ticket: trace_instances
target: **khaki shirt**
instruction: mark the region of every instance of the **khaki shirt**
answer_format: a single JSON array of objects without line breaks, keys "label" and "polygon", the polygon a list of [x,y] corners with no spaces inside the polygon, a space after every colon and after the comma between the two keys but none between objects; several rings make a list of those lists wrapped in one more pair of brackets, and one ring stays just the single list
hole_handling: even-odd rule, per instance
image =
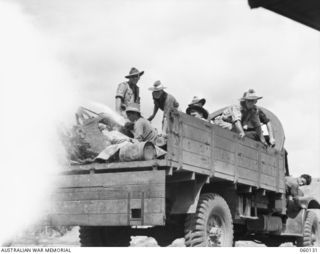
[{"label": "khaki shirt", "polygon": [[299,184],[297,178],[295,178],[290,176],[286,176],[285,178],[285,182],[286,194],[288,195],[292,195],[290,196],[295,197],[299,196]]},{"label": "khaki shirt", "polygon": [[241,115],[240,106],[237,105],[233,105],[226,108],[221,115],[217,116],[213,121],[214,124],[226,129],[231,130],[235,129],[234,128],[234,123],[237,121],[241,121]]},{"label": "khaki shirt", "polygon": [[259,118],[259,110],[257,106],[256,106],[251,109],[247,109],[246,107],[241,107],[241,116],[242,114],[241,120],[242,127],[247,126],[248,131],[249,129],[253,130],[256,128],[261,126],[262,125]]},{"label": "khaki shirt", "polygon": [[151,123],[147,120],[141,117],[134,123],[134,129],[133,134],[134,132],[134,138],[141,142],[152,141],[150,142],[155,142],[157,136],[157,132],[155,128],[152,127]]},{"label": "khaki shirt", "polygon": [[241,109],[239,105],[233,105],[228,107],[222,112],[221,119],[226,122],[231,123],[235,123],[237,121],[241,121],[242,116],[241,113]]},{"label": "khaki shirt", "polygon": [[164,113],[164,117],[168,117],[168,115],[170,111],[170,109],[178,109],[179,105],[179,103],[177,101],[172,95],[168,94],[165,102],[163,111]]},{"label": "khaki shirt", "polygon": [[[127,106],[132,103],[136,103],[140,104],[139,89],[139,87],[135,85],[134,87],[135,91],[134,92],[128,83],[129,82],[123,82],[119,84],[116,93],[116,98],[121,98],[122,103],[121,108],[122,111],[125,111]],[[135,95],[136,92],[136,97]]]},{"label": "khaki shirt", "polygon": [[259,111],[257,107],[255,107],[251,109],[245,109],[247,108],[240,106],[242,105],[233,105],[228,107],[227,107],[220,116],[217,116],[214,120],[214,124],[218,125],[224,128],[231,130],[234,128],[234,124],[236,121],[240,121],[245,130],[253,130],[256,128],[261,126],[261,123],[259,119]]},{"label": "khaki shirt", "polygon": [[163,112],[162,127],[162,132],[165,133],[163,134],[168,133],[168,122],[169,114],[171,109],[178,109],[179,105],[178,101],[175,98],[175,97],[170,94],[166,93],[166,97],[164,101],[163,99],[161,103],[160,101],[154,99],[154,103],[155,107],[159,108],[164,111]]}]

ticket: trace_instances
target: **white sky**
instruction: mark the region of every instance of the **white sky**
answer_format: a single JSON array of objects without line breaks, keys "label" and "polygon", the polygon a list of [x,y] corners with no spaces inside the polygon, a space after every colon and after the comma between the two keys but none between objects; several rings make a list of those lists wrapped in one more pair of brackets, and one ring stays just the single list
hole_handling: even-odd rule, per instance
[{"label": "white sky", "polygon": [[[143,114],[147,117],[152,113],[152,100],[149,88],[158,78],[168,87],[167,91],[175,96],[179,102],[183,111],[194,95],[206,97],[207,101],[206,108],[211,112],[236,102],[247,88],[253,88],[264,98],[258,103],[274,112],[281,119],[286,135],[286,147],[289,153],[289,163],[292,174],[310,173],[315,176],[320,177],[319,152],[319,128],[320,40],[319,32],[289,19],[264,9],[250,10],[246,0],[126,0],[14,0],[24,13],[28,15],[32,23],[41,34],[60,47],[56,57],[76,83],[77,89],[85,98],[104,103],[114,108],[114,97],[117,84],[123,81],[130,68],[134,66],[146,72],[140,82]],[[159,112],[154,124],[159,125],[162,112]]]}]

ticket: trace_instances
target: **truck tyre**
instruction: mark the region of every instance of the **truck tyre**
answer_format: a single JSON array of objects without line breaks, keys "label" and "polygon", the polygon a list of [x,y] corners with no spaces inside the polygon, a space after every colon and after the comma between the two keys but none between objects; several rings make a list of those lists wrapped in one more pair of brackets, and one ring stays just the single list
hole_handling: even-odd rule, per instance
[{"label": "truck tyre", "polygon": [[131,234],[130,227],[103,227],[102,240],[102,246],[107,247],[126,247],[130,246],[131,236]]},{"label": "truck tyre", "polygon": [[195,214],[189,214],[186,219],[185,224],[185,245],[188,247],[204,246],[211,247],[233,247],[233,223],[231,213],[227,203],[222,197],[216,194],[208,193],[206,194],[202,194],[199,199],[197,209]]},{"label": "truck tyre", "polygon": [[166,247],[172,244],[172,243],[175,239],[183,237],[184,233],[183,221],[180,225],[178,224],[169,224],[165,226],[155,227],[153,228],[153,232],[150,236],[154,238],[157,242],[160,247]]},{"label": "truck tyre", "polygon": [[317,216],[313,211],[308,210],[307,212],[306,219],[304,224],[303,233],[303,237],[298,239],[297,242],[297,246],[301,247],[306,246],[320,246],[320,239],[319,224]]},{"label": "truck tyre", "polygon": [[284,242],[279,239],[277,239],[271,236],[269,236],[268,239],[264,240],[263,243],[268,247],[278,247]]},{"label": "truck tyre", "polygon": [[81,226],[80,225],[79,234],[79,235],[81,247],[97,247],[102,246],[101,229],[100,227]]},{"label": "truck tyre", "polygon": [[81,227],[80,226],[79,235],[81,247],[125,247],[130,246],[130,241],[131,239],[130,234],[130,230],[124,227],[96,227],[85,226]]},{"label": "truck tyre", "polygon": [[152,237],[156,240],[158,245],[161,247],[166,247],[170,245],[176,238],[172,232],[170,232],[166,227],[164,230],[156,232]]}]

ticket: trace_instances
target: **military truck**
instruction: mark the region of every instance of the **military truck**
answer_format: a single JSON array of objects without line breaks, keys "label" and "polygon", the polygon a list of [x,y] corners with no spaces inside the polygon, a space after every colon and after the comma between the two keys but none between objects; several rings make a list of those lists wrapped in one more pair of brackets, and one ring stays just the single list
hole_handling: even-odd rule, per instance
[{"label": "military truck", "polygon": [[[282,126],[277,117],[267,109],[263,109],[273,123],[277,144],[274,148],[266,147],[261,143],[248,138],[240,139],[238,134],[175,110],[170,114],[167,147],[167,153],[163,159],[143,161],[96,163],[68,166],[63,174],[58,177],[58,186],[53,198],[50,218],[53,225],[80,225],[80,238],[81,246],[130,246],[130,236],[143,235],[154,237],[160,246],[168,246],[174,239],[184,237],[186,246],[233,246],[237,240],[255,240],[270,246],[278,246],[285,242],[291,242],[298,246],[319,246],[319,238],[318,219],[312,209],[320,209],[319,202],[308,196],[298,203],[287,199],[284,178],[288,174],[284,144],[284,134]],[[220,114],[221,110],[211,114],[211,118]]]}]

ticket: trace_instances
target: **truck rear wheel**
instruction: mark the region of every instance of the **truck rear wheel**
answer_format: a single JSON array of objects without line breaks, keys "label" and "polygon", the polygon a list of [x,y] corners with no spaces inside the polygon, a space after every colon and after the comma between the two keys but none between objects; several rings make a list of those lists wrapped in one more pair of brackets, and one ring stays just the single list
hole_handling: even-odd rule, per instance
[{"label": "truck rear wheel", "polygon": [[123,227],[98,227],[86,226],[82,226],[79,231],[79,235],[81,247],[125,247],[130,246],[130,239],[131,241],[130,233],[130,229]]},{"label": "truck rear wheel", "polygon": [[102,237],[101,239],[102,234],[101,227],[82,226],[80,226],[79,233],[79,235],[81,247],[97,247],[102,246]]},{"label": "truck rear wheel", "polygon": [[130,227],[104,227],[103,242],[104,243],[102,243],[104,247],[126,247],[130,246],[131,236],[131,231]]},{"label": "truck rear wheel", "polygon": [[187,247],[203,246],[212,247],[233,247],[233,223],[231,213],[227,203],[222,197],[216,194],[208,193],[206,194],[202,194],[200,197],[197,208],[196,213],[188,215],[185,222],[185,243]]},{"label": "truck rear wheel", "polygon": [[155,227],[153,229],[153,234],[149,235],[155,238],[155,239],[160,247],[166,247],[172,244],[172,243],[175,239],[183,237],[184,233],[183,221],[181,224],[177,224],[175,223],[170,224],[170,223],[165,226]]},{"label": "truck rear wheel", "polygon": [[307,213],[305,223],[304,222],[303,237],[297,240],[297,246],[301,247],[304,246],[320,246],[320,239],[319,224],[317,216],[313,211],[308,210]]},{"label": "truck rear wheel", "polygon": [[166,227],[162,228],[155,228],[155,231],[153,235],[151,235],[157,242],[160,247],[166,247],[170,245],[176,238],[174,233],[172,230],[172,228]]}]

